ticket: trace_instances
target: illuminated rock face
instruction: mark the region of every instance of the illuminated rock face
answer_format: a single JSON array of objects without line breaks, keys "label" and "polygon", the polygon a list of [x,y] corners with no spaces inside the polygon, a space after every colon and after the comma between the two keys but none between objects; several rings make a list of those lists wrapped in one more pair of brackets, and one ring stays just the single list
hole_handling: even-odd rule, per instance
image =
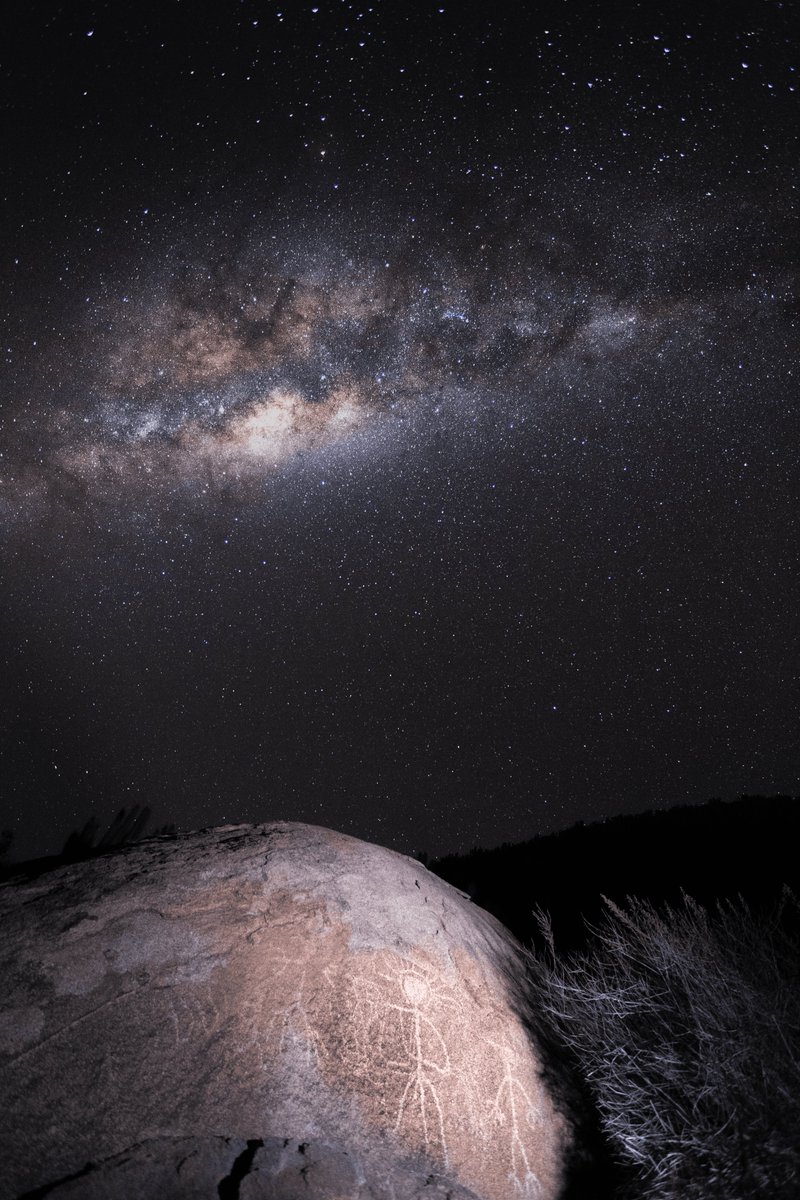
[{"label": "illuminated rock face", "polygon": [[[156,839],[1,890],[0,1105],[5,1116],[0,1194],[14,1196],[95,1167],[55,1190],[55,1196],[138,1195],[131,1179],[139,1170],[142,1194],[154,1194],[144,1180],[161,1169],[180,1195],[214,1196],[238,1159],[239,1196],[290,1196],[290,1185],[273,1182],[287,1154],[298,1153],[305,1197],[411,1200],[433,1175],[423,1195],[507,1200],[514,1196],[547,1200],[558,1195],[568,1131],[540,1077],[540,1064],[506,988],[515,952],[510,936],[494,920],[414,860],[333,832],[296,823],[216,829],[168,841]],[[178,1187],[181,1138],[194,1145]],[[163,1180],[155,1188],[162,1200],[172,1194]]]}]

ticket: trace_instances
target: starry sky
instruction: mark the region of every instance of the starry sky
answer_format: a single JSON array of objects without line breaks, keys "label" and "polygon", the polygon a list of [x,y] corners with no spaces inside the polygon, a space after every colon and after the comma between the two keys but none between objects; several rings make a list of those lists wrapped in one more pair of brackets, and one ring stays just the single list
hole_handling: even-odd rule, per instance
[{"label": "starry sky", "polygon": [[0,824],[15,831],[18,857],[55,851],[93,812],[104,825],[122,805],[150,804],[154,823],[187,827],[284,818],[319,823],[402,850],[441,853],[520,839],[609,815],[739,794],[800,791],[798,664],[798,25],[789,2],[605,3],[307,2],[12,3],[0,46],[5,146],[0,235],[4,364],[0,416]]}]

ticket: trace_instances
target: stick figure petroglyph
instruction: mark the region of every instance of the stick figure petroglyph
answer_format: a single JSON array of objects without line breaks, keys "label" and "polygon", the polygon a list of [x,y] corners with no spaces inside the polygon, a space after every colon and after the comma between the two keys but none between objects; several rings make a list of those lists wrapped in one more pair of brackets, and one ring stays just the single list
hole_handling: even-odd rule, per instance
[{"label": "stick figure petroglyph", "polygon": [[[411,1024],[412,1043],[406,1063],[395,1064],[409,1072],[405,1087],[401,1096],[395,1126],[396,1131],[400,1129],[408,1106],[419,1108],[425,1144],[440,1140],[445,1163],[448,1157],[442,1108],[436,1086],[437,1079],[451,1072],[450,1058],[445,1042],[435,1025],[423,1012],[430,999],[430,991],[428,983],[411,972],[403,974],[401,985],[407,1004],[390,1004],[390,1008],[400,1014],[407,1014]],[[431,1138],[429,1127],[431,1105],[434,1119],[438,1129],[438,1138]]]},{"label": "stick figure petroglyph", "polygon": [[457,1006],[451,989],[424,963],[414,960],[398,959],[393,957],[369,976],[356,976],[351,983],[357,996],[354,1012],[362,1027],[362,1046],[365,1040],[374,1058],[378,1046],[385,1055],[382,1066],[401,1078],[393,1129],[421,1136],[426,1146],[437,1151],[444,1163],[449,1165],[445,1114],[441,1094],[441,1082],[453,1074],[453,1068],[446,1041],[433,1017]]},{"label": "stick figure petroglyph", "polygon": [[503,1074],[492,1107],[492,1113],[500,1125],[508,1125],[510,1140],[510,1162],[509,1179],[515,1192],[527,1196],[537,1196],[540,1191],[540,1183],[531,1166],[523,1134],[524,1127],[533,1128],[539,1121],[539,1111],[517,1074],[519,1056],[510,1045],[488,1041],[499,1053]]}]

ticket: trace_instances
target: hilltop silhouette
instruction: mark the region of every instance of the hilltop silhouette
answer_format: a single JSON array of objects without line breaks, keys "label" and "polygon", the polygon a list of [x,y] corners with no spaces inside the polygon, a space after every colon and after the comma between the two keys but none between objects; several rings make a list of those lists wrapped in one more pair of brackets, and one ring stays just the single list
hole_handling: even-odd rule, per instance
[{"label": "hilltop silhouette", "polygon": [[800,797],[782,796],[745,796],[730,802],[712,800],[705,804],[617,817],[593,824],[580,823],[559,833],[537,837],[524,842],[443,857],[429,863],[429,868],[471,896],[473,901],[496,916],[526,945],[539,936],[533,909],[542,908],[551,915],[557,945],[563,950],[583,946],[587,922],[596,923],[604,910],[603,895],[620,904],[628,895],[656,903],[679,903],[683,892],[708,907],[721,899],[742,897],[758,910],[773,906],[785,886],[798,890],[798,846],[800,842]]}]

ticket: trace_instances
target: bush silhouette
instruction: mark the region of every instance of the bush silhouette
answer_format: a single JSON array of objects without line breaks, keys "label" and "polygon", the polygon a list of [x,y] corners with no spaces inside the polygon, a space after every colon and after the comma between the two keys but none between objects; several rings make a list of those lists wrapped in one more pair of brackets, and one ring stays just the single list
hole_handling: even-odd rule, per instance
[{"label": "bush silhouette", "polygon": [[65,842],[60,857],[68,862],[78,861],[104,851],[138,840],[143,834],[151,813],[149,806],[134,805],[131,809],[122,808],[97,842],[97,838],[100,828],[98,820],[93,815],[81,829],[71,832]]}]

